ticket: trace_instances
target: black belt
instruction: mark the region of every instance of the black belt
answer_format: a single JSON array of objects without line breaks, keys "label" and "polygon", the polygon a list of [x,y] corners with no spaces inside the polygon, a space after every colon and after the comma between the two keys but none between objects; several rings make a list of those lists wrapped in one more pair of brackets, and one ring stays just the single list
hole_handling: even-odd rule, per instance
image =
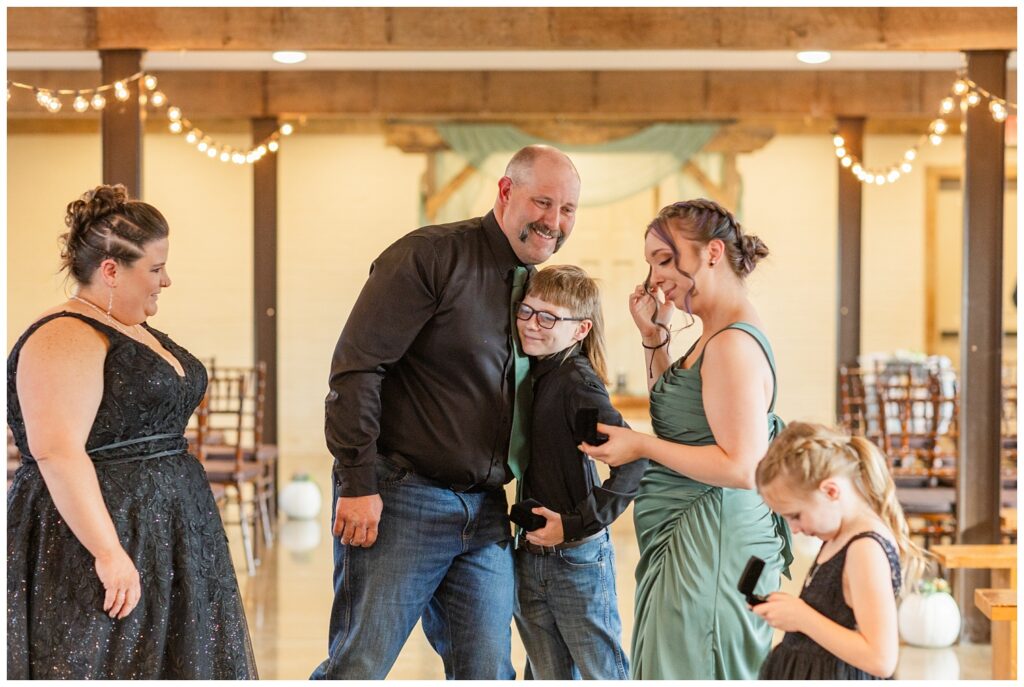
[{"label": "black belt", "polygon": [[[159,458],[186,453],[188,448],[187,439],[181,434],[173,434],[165,433],[116,442],[95,448],[86,450],[88,455],[96,467],[103,467]],[[29,454],[22,454],[23,464],[33,464],[37,463],[36,459]]]},{"label": "black belt", "polygon": [[532,543],[523,538],[520,543],[520,548],[530,553],[538,555],[552,555],[559,551],[569,549],[575,548],[592,541],[606,534],[606,530],[603,529],[598,532],[581,539],[562,543],[552,546],[541,546]]}]

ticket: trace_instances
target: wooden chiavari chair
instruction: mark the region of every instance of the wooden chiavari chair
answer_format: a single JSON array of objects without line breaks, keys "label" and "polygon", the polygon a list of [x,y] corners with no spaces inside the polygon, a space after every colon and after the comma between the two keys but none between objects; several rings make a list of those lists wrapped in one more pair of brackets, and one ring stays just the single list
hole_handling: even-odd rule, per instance
[{"label": "wooden chiavari chair", "polygon": [[[207,411],[209,395],[205,393],[199,405],[190,418],[185,434],[188,442],[188,452],[195,456],[202,462],[200,446],[205,446],[208,440],[209,432],[207,425]],[[211,490],[218,508],[222,508],[227,502],[227,489],[223,484],[215,483],[210,483]]]},{"label": "wooden chiavari chair", "polygon": [[905,485],[923,484],[929,482],[931,463],[931,455],[935,447],[937,419],[934,412],[930,383],[926,375],[911,365],[890,365],[876,371],[875,384],[880,412],[881,438],[881,448],[889,460],[894,480]]},{"label": "wooden chiavari chair", "polygon": [[265,514],[263,532],[266,545],[270,546],[273,539],[273,524],[277,519],[277,476],[278,450],[276,445],[265,442],[264,437],[265,426],[266,362],[260,361],[255,367],[233,367],[221,366],[215,369],[218,375],[243,375],[246,379],[246,396],[244,408],[249,415],[246,425],[252,431],[252,441],[242,449],[242,459],[244,463],[257,465],[261,468],[260,501],[261,512]]},{"label": "wooden chiavari chair", "polygon": [[1004,485],[1009,482],[1016,484],[1017,469],[1017,400],[1016,366],[1010,366],[1003,369],[1001,389],[1002,393],[1001,402],[1001,463]]},{"label": "wooden chiavari chair", "polygon": [[874,386],[865,383],[865,374],[862,368],[853,366],[841,365],[839,369],[838,384],[840,392],[839,397],[838,419],[840,426],[853,436],[863,436],[877,444],[881,444],[881,431],[877,398],[873,398]]},{"label": "wooden chiavari chair", "polygon": [[[247,423],[246,398],[251,385],[244,373],[229,373],[220,368],[215,376],[210,376],[206,396],[197,414],[196,454],[205,467],[211,485],[221,485],[228,493],[228,499],[237,505],[247,571],[254,575],[258,559],[257,547],[260,538],[254,533],[258,523],[269,528],[267,511],[260,505],[264,503],[262,470],[259,465],[244,462],[244,453],[254,431]],[[209,443],[208,438],[213,432],[223,436],[223,443]]]},{"label": "wooden chiavari chair", "polygon": [[955,483],[956,469],[958,397],[952,370],[933,369],[918,363],[889,363],[876,370],[875,384],[881,412],[882,450],[889,459],[898,496],[907,518],[911,534],[922,537],[927,548],[935,538],[939,541],[952,541],[955,535],[955,491],[950,485]]}]

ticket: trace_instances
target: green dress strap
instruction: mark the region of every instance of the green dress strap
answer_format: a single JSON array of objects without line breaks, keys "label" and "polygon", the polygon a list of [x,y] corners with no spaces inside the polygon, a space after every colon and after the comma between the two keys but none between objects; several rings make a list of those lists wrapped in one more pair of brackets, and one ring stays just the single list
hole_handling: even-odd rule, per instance
[{"label": "green dress strap", "polygon": [[[773,414],[778,392],[778,384],[775,359],[770,345],[763,333],[755,326],[749,323],[737,321],[716,332],[708,339],[708,343],[716,336],[727,330],[732,329],[743,331],[750,335],[759,345],[764,353],[769,365],[773,380],[772,397],[768,412]],[[707,342],[704,348],[706,351]],[[703,359],[703,350],[701,356]]]}]

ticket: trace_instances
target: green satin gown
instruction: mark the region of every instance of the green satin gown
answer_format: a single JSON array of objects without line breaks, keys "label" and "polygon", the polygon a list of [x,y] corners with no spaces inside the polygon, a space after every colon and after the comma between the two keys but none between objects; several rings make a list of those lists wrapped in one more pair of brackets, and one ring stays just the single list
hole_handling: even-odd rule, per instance
[{"label": "green satin gown", "polygon": [[[642,480],[633,511],[640,552],[637,573],[636,606],[631,658],[633,679],[756,679],[759,667],[769,652],[773,629],[749,610],[736,585],[750,555],[758,556],[767,562],[756,592],[763,594],[779,589],[780,574],[787,574],[791,560],[789,530],[784,520],[768,508],[756,491],[717,487],[693,480],[652,461]],[[676,363],[666,371],[651,390],[652,427],[659,438],[686,445],[703,446],[716,444],[703,408],[701,370],[703,354],[689,370]],[[775,385],[764,431],[773,439],[784,423],[773,413],[777,388],[774,357],[765,336],[749,323],[737,322],[726,328],[744,331],[758,341],[770,364]]]}]

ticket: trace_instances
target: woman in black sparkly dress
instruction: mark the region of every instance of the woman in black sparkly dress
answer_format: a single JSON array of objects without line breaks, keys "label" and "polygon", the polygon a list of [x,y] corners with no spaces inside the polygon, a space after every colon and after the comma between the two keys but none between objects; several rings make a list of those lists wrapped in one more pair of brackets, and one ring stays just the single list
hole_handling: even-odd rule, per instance
[{"label": "woman in black sparkly dress", "polygon": [[188,453],[184,430],[207,385],[206,369],[192,355],[144,321],[156,313],[158,292],[172,283],[167,275],[168,229],[165,218],[149,204],[128,199],[122,186],[100,186],[68,205],[62,262],[79,288],[74,297],[43,314],[17,341],[8,357],[8,421],[23,459],[8,492],[8,679],[240,679],[257,677],[244,611],[221,520],[202,466]]}]

